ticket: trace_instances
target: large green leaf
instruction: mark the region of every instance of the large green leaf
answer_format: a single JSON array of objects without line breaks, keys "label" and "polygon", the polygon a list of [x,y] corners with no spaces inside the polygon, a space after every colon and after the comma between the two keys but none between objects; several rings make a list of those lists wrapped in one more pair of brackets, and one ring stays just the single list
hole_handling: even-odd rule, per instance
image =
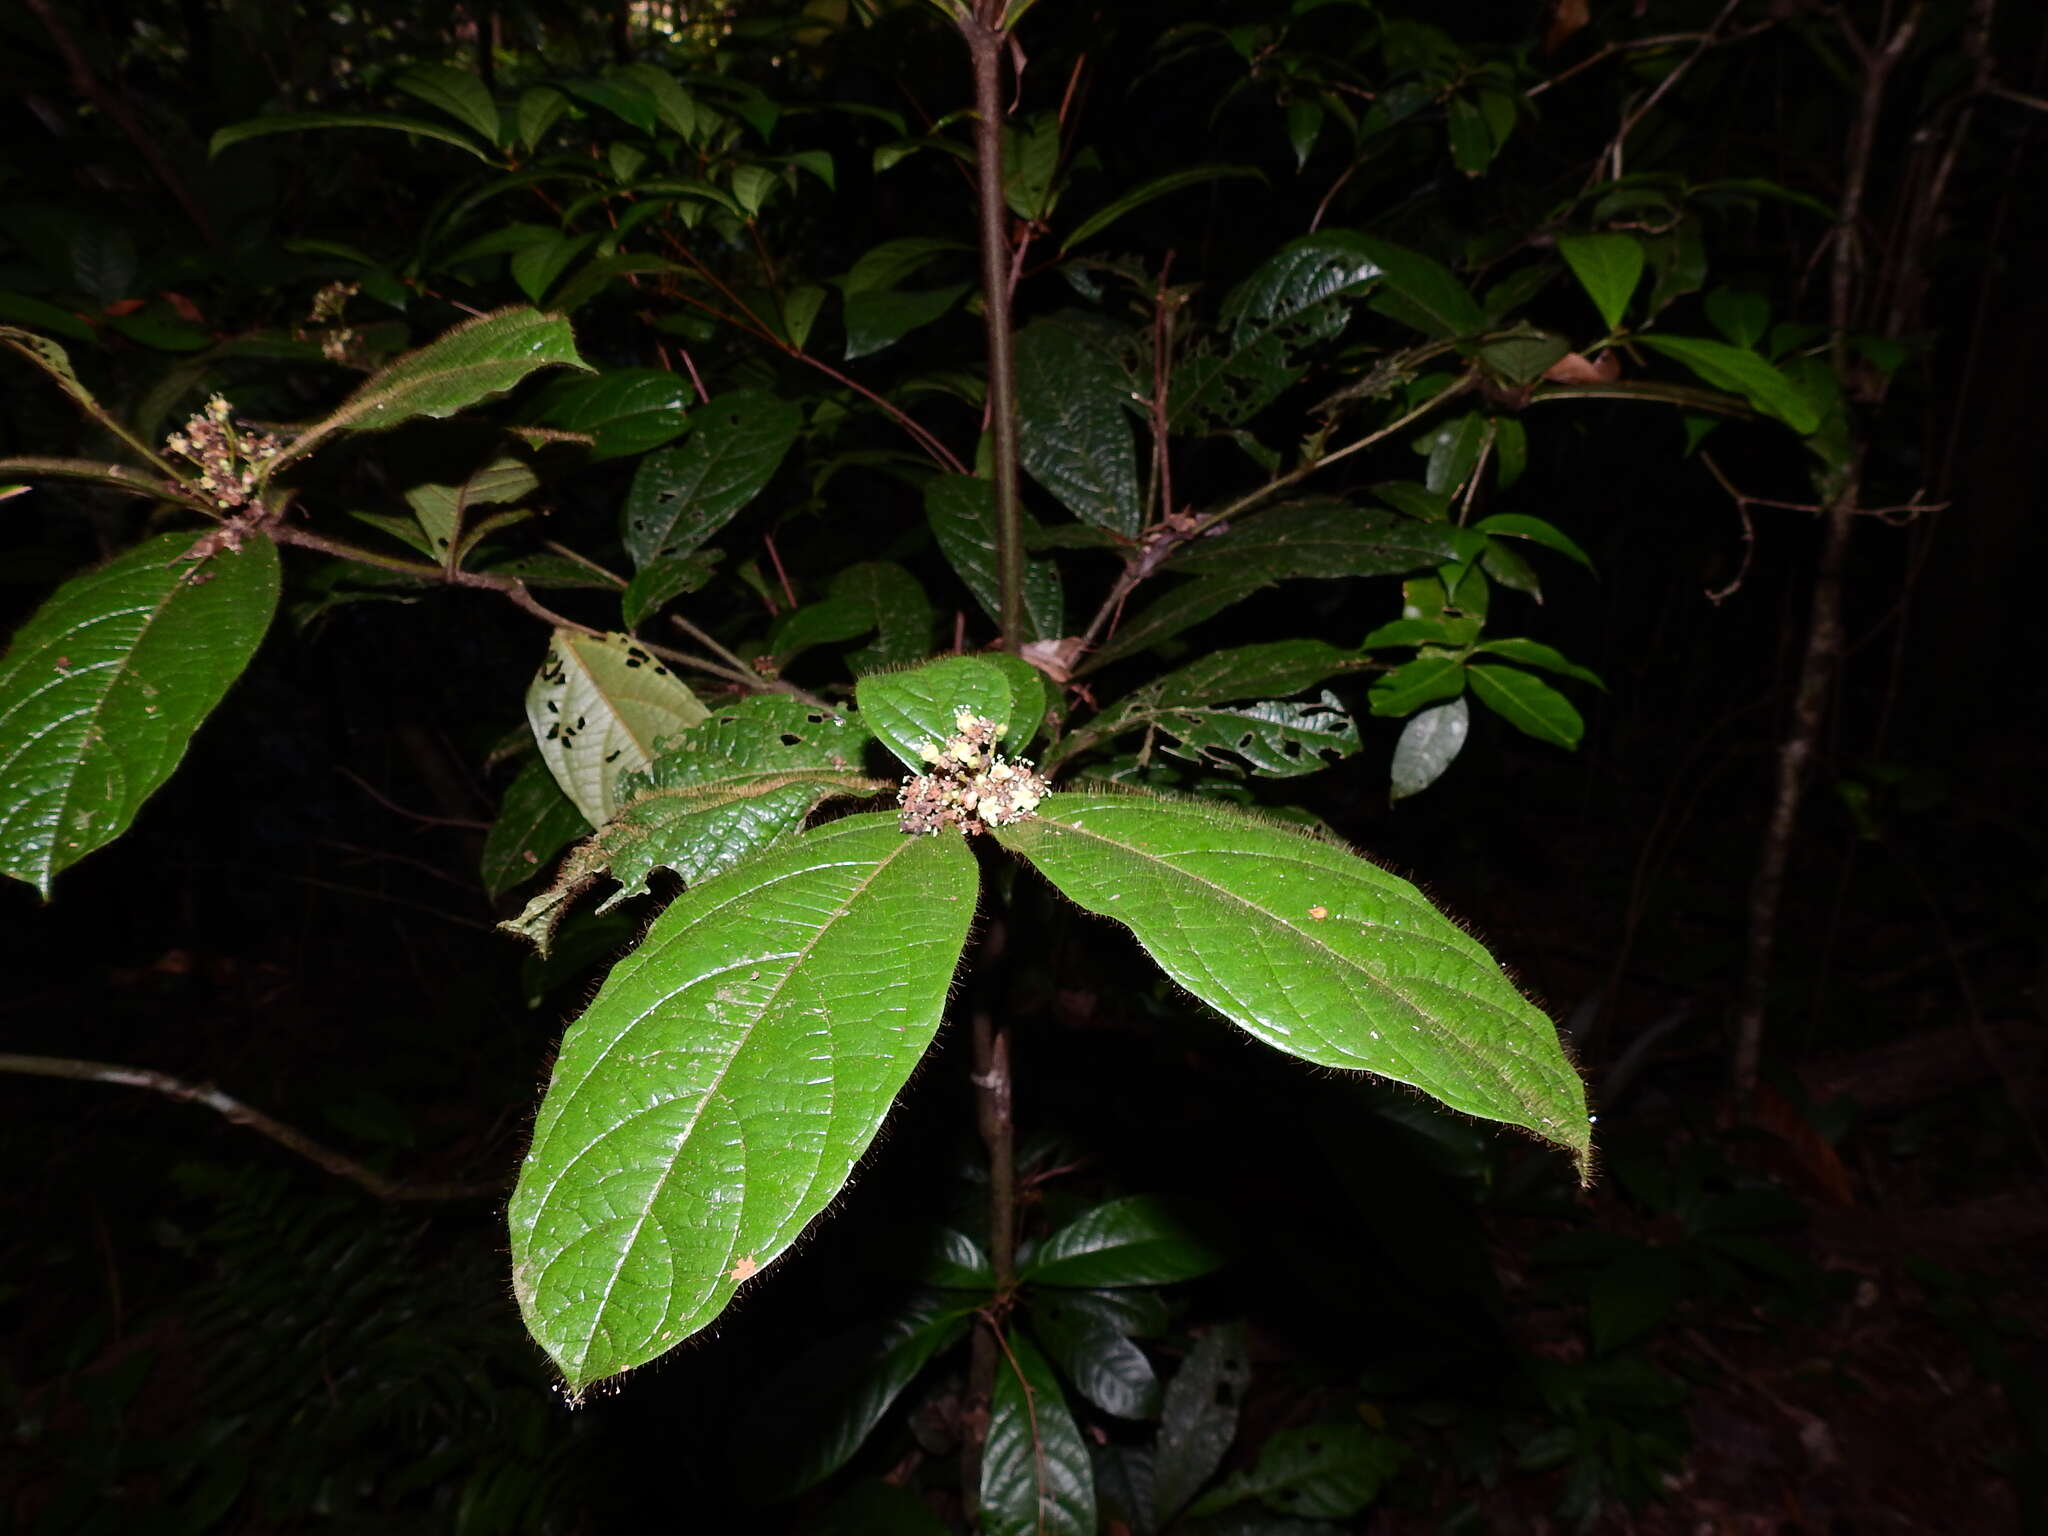
[{"label": "large green leaf", "polygon": [[1034,1284],[1080,1288],[1143,1286],[1174,1283],[1198,1277],[1220,1267],[1229,1257],[1211,1223],[1156,1197],[1132,1195],[1095,1206],[1051,1234],[1033,1250],[1020,1278]]},{"label": "large green leaf", "polygon": [[371,376],[334,411],[302,432],[272,464],[273,469],[304,455],[334,432],[382,430],[417,417],[446,418],[489,396],[509,390],[537,370],[558,365],[591,371],[577,352],[567,320],[527,308],[513,308],[485,315],[459,325],[424,347],[403,356]]},{"label": "large green leaf", "polygon": [[185,559],[197,536],[190,530],[158,536],[59,587],[17,632],[0,666],[0,871],[35,885],[47,900],[55,875],[126,831],[146,800],[178,767],[190,738],[245,668],[271,621],[279,594],[276,548],[267,538],[249,537],[239,552],[222,548],[200,564]]},{"label": "large green leaf", "polygon": [[1256,1037],[1291,1055],[1325,1066],[1363,1070],[1412,1085],[1463,1112],[1526,1127],[1586,1158],[1590,1143],[1583,1088],[1549,1020],[1523,998],[1485,949],[1409,884],[1339,846],[1263,821],[1222,803],[1064,792],[1047,798],[1035,819],[999,829],[996,835],[1081,906],[1123,922],[1172,979]]},{"label": "large green leaf", "polygon": [[[927,519],[943,554],[991,620],[1000,623],[1000,593],[998,584],[994,527],[995,515],[993,482],[964,475],[941,475],[928,483],[923,496]],[[1051,558],[1026,558],[1023,575],[1023,599],[1031,639],[1058,639],[1064,635],[1064,602],[1059,568]]]},{"label": "large green leaf", "polygon": [[[1225,299],[1220,318],[1232,330],[1234,346],[1243,347],[1274,324],[1322,307],[1339,296],[1361,293],[1383,276],[1383,269],[1357,235],[1347,231],[1328,231],[1301,237],[1283,246]],[[1341,328],[1342,311],[1329,308],[1325,324]]]},{"label": "large green leaf", "polygon": [[1182,168],[1152,179],[1132,189],[1082,221],[1060,245],[1062,254],[1091,238],[1125,215],[1150,202],[1190,186],[1226,179],[1265,179],[1263,171],[1248,165],[1210,164]]},{"label": "large green leaf", "polygon": [[535,419],[561,430],[592,436],[592,461],[647,452],[672,440],[686,430],[686,411],[695,395],[689,380],[682,374],[655,368],[631,368],[608,371],[598,377],[572,379],[550,387],[534,407]]},{"label": "large green leaf", "polygon": [[1168,564],[1175,570],[1271,581],[1300,577],[1335,578],[1343,576],[1401,574],[1456,558],[1455,528],[1445,524],[1420,522],[1385,508],[1360,508],[1333,502],[1314,502],[1280,507],[1250,519],[1220,538],[1203,538],[1185,546]]},{"label": "large green leaf", "polygon": [[985,1536],[1097,1536],[1096,1502],[1090,1456],[1051,1367],[1026,1337],[1011,1330],[998,1366],[982,1463],[980,1528]]},{"label": "large green leaf", "polygon": [[1284,1515],[1306,1519],[1346,1520],[1354,1517],[1375,1500],[1400,1467],[1401,1443],[1362,1424],[1305,1425],[1279,1431],[1263,1446],[1256,1468],[1239,1473],[1202,1498],[1189,1510],[1192,1517],[1212,1513],[1255,1498]]},{"label": "large green leaf", "polygon": [[1042,723],[1047,703],[1041,673],[1019,658],[1001,654],[943,658],[909,670],[869,674],[858,681],[855,693],[863,722],[901,762],[918,774],[931,766],[919,751],[924,745],[939,745],[957,733],[956,715],[961,711],[1005,725],[1001,748],[1005,756],[1020,757]]},{"label": "large green leaf", "polygon": [[1375,237],[1353,236],[1357,249],[1381,269],[1385,285],[1369,307],[1425,333],[1445,339],[1470,335],[1485,328],[1484,312],[1448,268],[1432,257]]},{"label": "large green leaf", "polygon": [[931,290],[879,289],[849,294],[844,301],[845,359],[853,360],[885,350],[911,331],[934,322],[951,310],[970,290],[970,285],[962,284]]},{"label": "large green leaf", "polygon": [[732,1437],[736,1480],[744,1495],[763,1505],[788,1500],[819,1482],[850,1459],[928,1361],[964,1336],[980,1299],[921,1291],[897,1314],[855,1328],[802,1355],[762,1386],[750,1411],[739,1420]]},{"label": "large green leaf", "polygon": [[844,818],[686,892],[658,918],[638,948],[617,966],[564,1041],[509,1211],[514,1291],[530,1329],[575,1390],[655,1358],[713,1321],[742,1283],[778,1258],[840,1191],[935,1032],[975,906],[977,865],[961,838],[903,836],[892,813]]},{"label": "large green leaf", "polygon": [[903,566],[883,561],[864,561],[844,568],[834,576],[828,589],[833,599],[854,604],[864,613],[867,628],[876,634],[873,644],[847,656],[848,666],[856,673],[903,664],[926,657],[932,649],[933,608],[921,585]]},{"label": "large green leaf", "polygon": [[1362,658],[1319,640],[1296,639],[1243,646],[1209,653],[1165,676],[1156,686],[1160,703],[1171,706],[1254,698],[1276,697],[1297,693],[1328,678],[1364,664]]},{"label": "large green leaf", "polygon": [[543,758],[562,789],[595,827],[609,821],[623,802],[619,784],[625,775],[648,767],[662,741],[707,718],[705,706],[656,657],[626,635],[556,630],[526,698],[528,719]]},{"label": "large green leaf", "polygon": [[449,64],[430,63],[418,65],[401,73],[393,82],[397,88],[441,110],[476,133],[487,143],[497,143],[501,132],[501,117],[488,88],[476,74]]},{"label": "large green leaf", "polygon": [[690,553],[714,535],[766,486],[794,442],[803,422],[800,408],[763,391],[739,391],[711,399],[690,414],[691,436],[682,444],[650,455],[641,462],[623,508],[623,540],[637,568],[657,558]]},{"label": "large green leaf", "polygon": [[495,898],[537,876],[551,858],[588,829],[583,813],[561,790],[547,764],[537,756],[526,763],[506,791],[497,818],[487,836],[479,865],[486,892]]},{"label": "large green leaf", "polygon": [[1134,443],[1124,404],[1131,387],[1120,368],[1072,327],[1043,320],[1017,332],[1015,352],[1021,458],[1034,478],[1082,520],[1130,538],[1138,533],[1142,516]]},{"label": "large green leaf", "polygon": [[1489,708],[1528,735],[1567,749],[1575,749],[1583,735],[1584,723],[1578,711],[1562,693],[1536,677],[1517,668],[1472,664],[1465,669],[1473,692]]}]

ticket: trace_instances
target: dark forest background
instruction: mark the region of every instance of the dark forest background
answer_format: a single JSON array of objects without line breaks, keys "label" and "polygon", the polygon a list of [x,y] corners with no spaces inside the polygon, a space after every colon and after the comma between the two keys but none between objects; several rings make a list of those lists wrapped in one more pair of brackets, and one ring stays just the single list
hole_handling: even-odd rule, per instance
[{"label": "dark forest background", "polygon": [[[1518,251],[1546,249],[1626,114],[1628,167],[1676,197],[1699,249],[1672,315],[1719,285],[1826,345],[1832,229],[1858,240],[1869,379],[1852,405],[1863,505],[1834,576],[1824,576],[1831,516],[1798,439],[1766,422],[1730,422],[1705,439],[1706,465],[1679,410],[1630,398],[1530,407],[1528,465],[1514,505],[1564,529],[1592,558],[1551,566],[1525,630],[1601,676],[1567,753],[1477,714],[1469,744],[1427,791],[1390,804],[1388,761],[1400,722],[1371,717],[1364,677],[1338,682],[1363,749],[1301,781],[1295,800],[1371,856],[1411,875],[1485,940],[1565,1029],[1599,1112],[1598,1178],[1582,1195],[1559,1153],[1427,1107],[1415,1096],[1309,1072],[1233,1038],[1155,979],[1105,926],[1064,915],[1020,980],[1019,1130],[1049,1219],[1082,1193],[1196,1197],[1233,1230],[1235,1261],[1171,1291],[1162,1372],[1206,1329],[1242,1320],[1254,1371],[1223,1474],[1237,1475],[1287,1429],[1365,1423],[1391,1457],[1343,1530],[1877,1533],[2048,1530],[2044,406],[2048,30],[2033,7],[1970,1],[1431,5],[1411,8],[1451,49],[1403,131],[1370,121],[1399,5],[1040,0],[1022,28],[1021,111],[1065,116],[1075,210],[1180,166],[1226,162],[1263,174],[1216,181],[1144,205],[1090,249],[1216,292],[1318,220],[1430,250],[1482,287]],[[382,1202],[207,1111],[124,1087],[0,1075],[0,1520],[20,1532],[915,1530],[958,1516],[931,1469],[957,1440],[958,1373],[924,1375],[846,1468],[795,1501],[749,1504],[748,1457],[804,1434],[802,1361],[887,1303],[918,1225],[970,1202],[977,1177],[963,1044],[954,1030],[915,1080],[860,1177],[774,1280],[677,1354],[572,1412],[524,1335],[503,1272],[502,1201]],[[0,13],[0,321],[60,333],[83,373],[160,436],[217,388],[302,417],[330,386],[303,337],[314,292],[357,282],[364,333],[417,344],[479,307],[521,302],[502,254],[446,265],[421,258],[458,189],[482,184],[459,150],[368,131],[270,136],[208,154],[219,129],[282,110],[422,112],[392,82],[420,64],[475,70],[499,97],[626,63],[705,71],[784,107],[776,153],[828,152],[838,183],[787,191],[773,259],[814,275],[842,272],[879,242],[928,233],[972,239],[961,169],[941,150],[875,170],[881,119],[817,110],[850,102],[907,119],[907,139],[970,99],[965,54],[930,7],[38,1]],[[396,1178],[506,1182],[563,1025],[643,915],[568,942],[547,968],[492,929],[519,904],[477,874],[508,772],[491,754],[520,719],[535,629],[488,592],[438,591],[375,602],[288,567],[287,618],[130,836],[62,876],[52,902],[0,892],[5,1050],[148,1067],[211,1084]],[[877,553],[941,574],[914,492],[851,439],[790,465],[736,527],[705,598],[730,634]],[[691,319],[662,278],[622,276],[577,295],[580,346],[603,367],[681,367],[760,384],[791,368]],[[146,515],[107,493],[45,486],[5,503],[0,607],[11,627],[62,579],[125,545]],[[1841,619],[1788,854],[1770,968],[1752,963],[1760,863],[1822,580],[1838,581]],[[1393,614],[1381,588],[1299,581],[1263,592],[1177,642],[1179,659],[1280,631],[1357,636]],[[943,379],[978,367],[979,321],[961,307],[849,371],[891,391],[921,380],[944,428],[971,453],[974,413]],[[0,453],[93,455],[69,403],[24,367],[0,369]],[[1525,106],[1483,155],[1454,141],[1459,93],[1496,78]],[[1872,119],[1862,206],[1843,214],[1856,114],[1869,102],[1870,60],[1911,27]],[[597,471],[566,485],[559,516],[606,522],[624,481]],[[1761,984],[1761,1082],[1735,1094],[1737,1021]],[[1567,279],[1527,312],[1589,338],[1592,312]],[[1205,438],[1175,462],[1183,485],[1240,470],[1229,443]],[[987,626],[966,597],[931,578],[942,643]],[[468,231],[552,220],[563,211],[508,195]],[[1019,312],[1049,313],[1077,293],[1054,272],[1030,276]],[[1669,189],[1769,181],[1715,207]],[[823,651],[791,674],[821,689],[844,682]],[[1271,1509],[1225,1531],[1309,1528]],[[579,97],[593,145],[624,131]]]}]

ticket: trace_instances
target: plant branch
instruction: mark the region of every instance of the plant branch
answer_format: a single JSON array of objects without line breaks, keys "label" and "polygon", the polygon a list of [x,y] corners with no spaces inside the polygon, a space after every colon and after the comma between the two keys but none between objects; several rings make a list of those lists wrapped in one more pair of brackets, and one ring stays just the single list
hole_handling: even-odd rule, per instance
[{"label": "plant branch", "polygon": [[0,1072],[105,1083],[142,1088],[175,1099],[209,1107],[233,1123],[248,1128],[336,1176],[352,1182],[379,1199],[390,1201],[439,1201],[502,1196],[502,1183],[412,1182],[395,1181],[208,1084],[196,1083],[152,1070],[86,1060],[0,1052]]},{"label": "plant branch", "polygon": [[1015,653],[1027,634],[1023,596],[1023,548],[1018,476],[1019,457],[1010,296],[1011,267],[1003,173],[1001,64],[1008,39],[1000,25],[1000,10],[982,6],[985,15],[963,16],[957,21],[973,64],[976,117],[975,133],[980,252],[988,353],[988,406],[994,463],[996,576],[999,594],[999,626],[1005,647]]}]

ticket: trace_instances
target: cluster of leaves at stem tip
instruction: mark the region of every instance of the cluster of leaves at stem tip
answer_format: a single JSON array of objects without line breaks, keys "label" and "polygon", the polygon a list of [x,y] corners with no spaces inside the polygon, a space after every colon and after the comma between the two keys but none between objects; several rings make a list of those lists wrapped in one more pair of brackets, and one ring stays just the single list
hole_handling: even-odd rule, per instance
[{"label": "cluster of leaves at stem tip", "polygon": [[[585,891],[609,881],[600,914],[645,893],[656,869],[682,884],[566,1034],[510,1207],[515,1291],[528,1325],[574,1390],[653,1359],[710,1324],[843,1188],[938,1030],[984,888],[968,835],[988,840],[1133,940],[1177,986],[1256,1039],[1309,1063],[1376,1074],[1588,1157],[1585,1096],[1551,1026],[1477,941],[1405,883],[1259,792],[1366,749],[1346,679],[1369,676],[1367,718],[1405,721],[1390,747],[1390,794],[1419,794],[1452,767],[1482,710],[1543,743],[1575,748],[1584,722],[1562,685],[1600,682],[1549,644],[1499,628],[1516,599],[1541,596],[1540,560],[1592,567],[1568,532],[1512,505],[1536,406],[1602,394],[1781,424],[1837,468],[1840,404],[1805,335],[1728,288],[1703,301],[1718,338],[1656,329],[1704,280],[1692,186],[1670,180],[1604,188],[1554,211],[1554,236],[1479,294],[1439,257],[1354,228],[1291,236],[1219,292],[1181,284],[1104,246],[1121,219],[1196,185],[1259,177],[1246,165],[1188,166],[1077,211],[1057,113],[1020,113],[1002,125],[1004,196],[1018,230],[1067,280],[1014,338],[1020,457],[1030,482],[1018,582],[1023,628],[1002,647],[938,654],[939,612],[1003,614],[998,497],[973,448],[985,385],[971,368],[879,367],[958,318],[974,286],[969,243],[932,235],[885,240],[836,273],[765,260],[781,214],[835,194],[839,156],[778,143],[782,108],[755,86],[639,63],[498,98],[467,70],[421,65],[395,85],[440,114],[278,114],[222,130],[215,154],[282,133],[375,129],[466,152],[485,168],[396,256],[317,244],[321,284],[297,333],[242,337],[237,356],[364,375],[312,422],[255,421],[218,396],[186,423],[119,420],[84,382],[64,343],[94,343],[91,327],[0,328],[0,346],[42,373],[127,450],[129,463],[33,456],[0,462],[0,477],[80,482],[150,502],[182,522],[58,588],[16,635],[0,670],[0,869],[39,888],[128,828],[273,628],[289,547],[301,631],[344,602],[410,600],[447,586],[497,594],[536,619],[525,738],[481,871],[494,898],[552,875],[507,925],[546,951]],[[835,476],[877,471],[908,486],[922,517],[886,558],[773,576],[727,532],[776,485],[789,513],[831,508]],[[408,423],[461,416],[496,433],[382,507],[351,507],[307,467],[314,454]],[[1361,580],[1382,621],[1190,654],[1187,635],[1269,587]],[[594,367],[579,351],[571,316],[668,300],[649,333],[663,362],[734,334],[776,365]],[[1022,1284],[1161,1284],[1082,1263],[1163,1219],[1149,1207],[1104,1207],[1026,1256]],[[1446,126],[1452,158],[1476,175],[1516,130],[1515,83],[1492,66],[1460,74]],[[972,161],[958,116],[923,130],[869,107],[874,175],[934,154]],[[905,1327],[909,1374],[993,1295],[986,1255],[966,1253],[950,1307]],[[522,299],[402,351],[421,292],[435,285]],[[568,486],[617,486],[616,521],[566,548],[542,512]],[[1584,297],[1575,334],[1527,318],[1533,296],[1566,273]],[[1171,476],[1177,449],[1199,440],[1231,465],[1197,502]],[[540,188],[547,219],[491,223],[501,199]],[[1014,1336],[1017,1382],[1043,1384],[1045,1360]],[[1033,1461],[992,1434],[991,1479]],[[183,375],[187,393],[228,355],[219,343]],[[773,622],[717,619],[758,598]],[[1290,112],[1298,142],[1335,119]]]}]

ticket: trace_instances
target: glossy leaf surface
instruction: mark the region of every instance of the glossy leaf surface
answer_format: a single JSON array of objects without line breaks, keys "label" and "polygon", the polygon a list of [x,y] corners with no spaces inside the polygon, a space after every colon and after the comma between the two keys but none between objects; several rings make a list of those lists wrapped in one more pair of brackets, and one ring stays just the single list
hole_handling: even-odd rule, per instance
[{"label": "glossy leaf surface", "polygon": [[[963,475],[942,475],[928,483],[923,496],[927,519],[943,554],[991,621],[1001,622],[994,532],[995,512],[992,481]],[[1022,578],[1025,614],[1034,639],[1058,639],[1064,634],[1064,605],[1060,572],[1053,559],[1027,557]]]},{"label": "glossy leaf surface", "polygon": [[1265,822],[1220,803],[1067,792],[1047,798],[1036,819],[996,830],[999,840],[1028,859],[1078,905],[1124,923],[1173,980],[1260,1040],[1319,1065],[1368,1071],[1412,1085],[1465,1113],[1525,1127],[1585,1158],[1590,1141],[1582,1086],[1549,1020],[1522,997],[1485,949],[1406,882],[1340,846]]},{"label": "glossy leaf surface", "polygon": [[1252,1373],[1242,1323],[1214,1326],[1198,1340],[1167,1387],[1153,1468],[1153,1489],[1156,1527],[1165,1528],[1216,1472],[1236,1432],[1240,1407]]},{"label": "glossy leaf surface", "polygon": [[575,1390],[654,1358],[711,1322],[743,1281],[776,1260],[840,1190],[935,1032],[976,901],[977,866],[962,839],[904,837],[889,813],[841,819],[685,893],[660,916],[635,952],[617,966],[564,1041],[510,1208],[514,1291],[530,1329]]},{"label": "glossy leaf surface", "polygon": [[198,535],[189,530],[149,539],[106,565],[63,583],[15,634],[0,667],[0,872],[31,883],[47,898],[55,875],[126,831],[145,802],[178,766],[192,735],[242,672],[268,628],[278,600],[279,570],[275,547],[268,538],[249,537],[239,552],[223,549],[201,563],[183,559]]},{"label": "glossy leaf surface", "polygon": [[1089,1295],[1050,1291],[1032,1298],[1029,1313],[1033,1334],[1079,1392],[1103,1411],[1128,1419],[1150,1418],[1159,1413],[1161,1386],[1149,1359],[1116,1324],[1115,1315]]},{"label": "glossy leaf surface", "polygon": [[707,718],[703,703],[654,656],[622,633],[596,636],[557,629],[526,697],[527,715],[542,757],[560,786],[594,827],[609,821],[623,803],[619,785],[625,775],[648,767],[662,741]]},{"label": "glossy leaf surface", "polygon": [[1392,758],[1390,799],[1396,801],[1421,792],[1440,778],[1461,751],[1469,731],[1469,706],[1463,697],[1416,712],[1404,726]]},{"label": "glossy leaf surface", "polygon": [[1205,1224],[1157,1197],[1135,1196],[1109,1201],[1088,1211],[1049,1235],[1033,1252],[1021,1271],[1023,1280],[1036,1284],[1082,1288],[1160,1285],[1191,1279],[1218,1269],[1229,1257],[1212,1230]]},{"label": "glossy leaf surface", "polygon": [[1194,541],[1170,562],[1172,569],[1275,581],[1298,577],[1336,578],[1341,576],[1399,574],[1437,564],[1456,557],[1456,529],[1446,524],[1419,522],[1389,510],[1320,502],[1279,508],[1250,519],[1224,537]]},{"label": "glossy leaf surface", "polygon": [[981,1530],[988,1536],[1097,1536],[1096,1501],[1090,1456],[1051,1367],[1027,1338],[1013,1330],[1005,1338],[1006,1349],[997,1366],[981,1480]]},{"label": "glossy leaf surface", "polygon": [[1534,676],[1517,668],[1472,664],[1465,669],[1473,693],[1493,711],[1530,736],[1569,749],[1575,748],[1583,736],[1584,722],[1578,711],[1562,693]]},{"label": "glossy leaf surface", "polygon": [[863,722],[904,765],[919,774],[930,767],[918,749],[927,744],[940,745],[957,732],[956,715],[961,710],[1006,725],[1000,748],[1007,757],[1021,757],[1041,724],[1047,704],[1041,673],[1020,658],[991,654],[945,658],[903,671],[870,674],[859,680],[855,693]]}]

